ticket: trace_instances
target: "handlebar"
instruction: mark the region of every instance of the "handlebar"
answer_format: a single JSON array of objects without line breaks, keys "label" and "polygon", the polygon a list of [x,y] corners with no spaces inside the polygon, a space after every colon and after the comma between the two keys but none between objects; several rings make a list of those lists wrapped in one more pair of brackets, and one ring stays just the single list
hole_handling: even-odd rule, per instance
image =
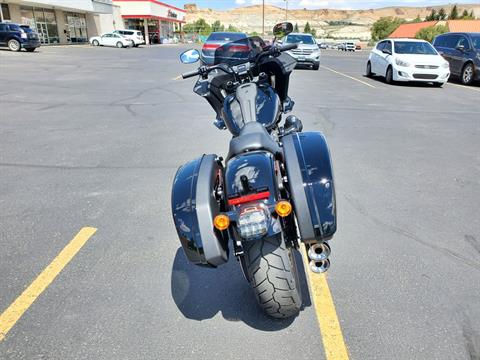
[{"label": "handlebar", "polygon": [[196,76],[200,75],[200,67],[199,69],[193,70],[193,71],[182,74],[182,78],[185,79]]},{"label": "handlebar", "polygon": [[[196,76],[200,75],[204,76],[214,70],[219,69],[227,73],[232,73],[233,71],[227,65],[221,64],[216,65],[212,66],[206,67],[208,66],[202,66],[195,70],[182,74],[182,78],[185,79]],[[267,51],[261,53],[256,62],[258,62],[262,58],[266,56],[271,56],[283,52],[295,49],[298,47],[298,44],[287,44],[287,45],[276,47],[278,46],[273,46]]]}]

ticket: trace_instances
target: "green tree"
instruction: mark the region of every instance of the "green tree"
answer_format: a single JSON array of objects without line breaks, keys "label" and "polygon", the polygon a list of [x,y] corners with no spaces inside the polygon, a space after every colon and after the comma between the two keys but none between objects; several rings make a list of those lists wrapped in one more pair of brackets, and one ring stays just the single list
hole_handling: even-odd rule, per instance
[{"label": "green tree", "polygon": [[218,20],[216,20],[212,25],[212,31],[215,32],[224,31],[225,29],[224,25]]},{"label": "green tree", "polygon": [[382,39],[386,38],[402,24],[406,21],[405,20],[398,18],[386,17],[382,17],[373,24],[371,32],[372,34],[372,38],[374,41],[378,41]]},{"label": "green tree", "polygon": [[294,30],[294,32],[298,33],[299,31],[298,23],[295,23]]},{"label": "green tree", "polygon": [[473,9],[472,9],[469,15],[472,19],[476,19]]},{"label": "green tree", "polygon": [[416,15],[418,16],[414,19],[409,22],[412,23],[418,23],[422,22],[422,18],[421,20],[420,15]]},{"label": "green tree", "polygon": [[202,18],[201,18],[193,23],[185,24],[183,27],[183,31],[186,33],[194,33],[202,35],[209,35],[212,31],[212,27]]},{"label": "green tree", "polygon": [[311,32],[311,28],[309,22],[307,22],[304,28],[304,33],[309,33]]},{"label": "green tree", "polygon": [[227,29],[228,32],[239,32],[239,29],[234,26],[230,24]]},{"label": "green tree", "polygon": [[438,19],[434,19],[437,20],[444,20],[448,17],[447,16],[446,12],[444,8],[441,8],[438,13]]},{"label": "green tree", "polygon": [[457,5],[456,4],[452,7],[449,17],[450,20],[454,20],[459,18],[458,9]]},{"label": "green tree", "polygon": [[420,30],[419,30],[415,36],[418,39],[422,39],[431,43],[436,36],[445,33],[449,31],[448,27],[443,25],[435,25],[437,26],[432,26],[424,28]]},{"label": "green tree", "polygon": [[438,15],[435,9],[432,9],[431,13],[425,18],[425,21],[433,21],[437,19]]}]

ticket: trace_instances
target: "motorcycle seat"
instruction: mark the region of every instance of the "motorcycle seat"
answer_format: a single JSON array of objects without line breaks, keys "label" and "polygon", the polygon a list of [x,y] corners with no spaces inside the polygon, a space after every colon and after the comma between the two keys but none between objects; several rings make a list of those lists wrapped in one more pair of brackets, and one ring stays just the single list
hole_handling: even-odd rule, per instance
[{"label": "motorcycle seat", "polygon": [[270,152],[275,155],[281,154],[281,148],[272,138],[262,124],[257,122],[247,122],[241,130],[239,136],[233,138],[230,142],[227,160],[235,156],[248,151],[259,150],[265,150]]}]

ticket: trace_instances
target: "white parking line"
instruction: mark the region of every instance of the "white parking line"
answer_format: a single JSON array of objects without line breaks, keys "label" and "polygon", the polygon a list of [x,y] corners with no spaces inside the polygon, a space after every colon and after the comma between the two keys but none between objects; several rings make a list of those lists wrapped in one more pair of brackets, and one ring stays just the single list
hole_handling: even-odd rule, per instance
[{"label": "white parking line", "polygon": [[452,83],[448,83],[448,86],[452,85],[457,87],[466,89],[475,91],[480,92],[480,88],[478,88],[471,86],[466,86],[458,84]]},{"label": "white parking line", "polygon": [[370,84],[366,82],[356,78],[343,73],[330,68],[322,65],[321,68],[325,69],[337,74],[345,77],[363,84],[372,88],[376,88],[375,86]]}]

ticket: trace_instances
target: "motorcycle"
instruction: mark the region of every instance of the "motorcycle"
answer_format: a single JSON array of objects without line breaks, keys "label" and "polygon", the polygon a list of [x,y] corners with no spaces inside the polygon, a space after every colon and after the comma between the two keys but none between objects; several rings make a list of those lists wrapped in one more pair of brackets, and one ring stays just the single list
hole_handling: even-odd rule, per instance
[{"label": "motorcycle", "polygon": [[[284,46],[266,45],[260,37],[251,37],[222,45],[215,50],[214,65],[200,67],[193,71],[182,75],[183,79],[199,76],[193,91],[206,99],[216,112],[215,126],[219,129],[227,129],[233,134],[225,160],[216,154],[203,155],[179,168],[174,179],[172,191],[172,213],[179,239],[189,261],[193,264],[215,268],[227,262],[231,248],[255,294],[261,308],[273,318],[284,318],[297,315],[302,305],[301,293],[295,251],[304,249],[309,260],[309,269],[315,273],[323,273],[329,269],[331,249],[328,243],[337,229],[335,192],[330,153],[324,135],[319,132],[304,132],[301,120],[290,114],[281,125],[284,115],[293,110],[294,102],[288,95],[289,80],[297,61],[285,52],[296,49],[295,43]],[[292,23],[276,24],[273,30],[275,38],[282,38],[293,31]],[[180,54],[181,61],[188,64],[200,61],[201,53],[194,49]]]}]

